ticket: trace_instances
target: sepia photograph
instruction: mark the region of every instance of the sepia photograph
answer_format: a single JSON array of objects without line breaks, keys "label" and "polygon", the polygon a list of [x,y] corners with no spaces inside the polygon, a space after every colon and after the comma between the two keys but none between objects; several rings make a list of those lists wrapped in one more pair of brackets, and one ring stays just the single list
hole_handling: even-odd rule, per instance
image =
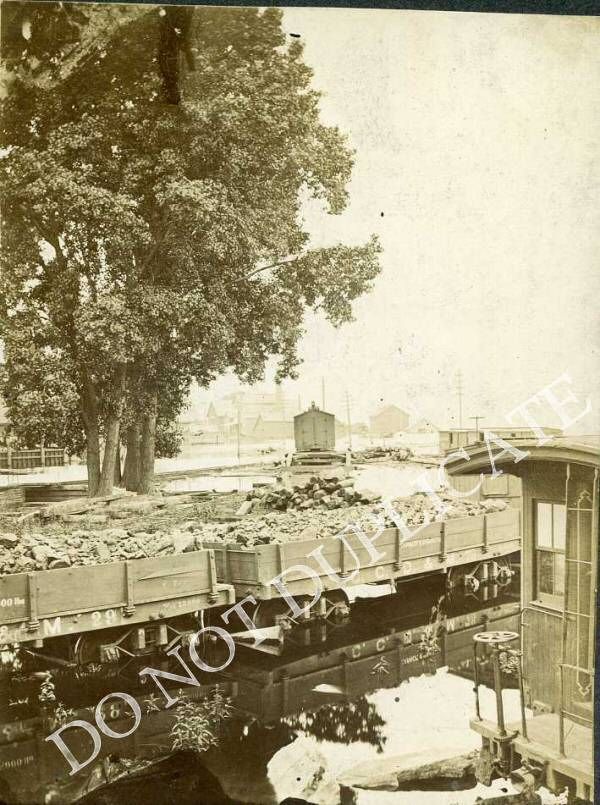
[{"label": "sepia photograph", "polygon": [[592,3],[443,3],[283,6],[1,0],[0,10],[0,805],[594,805],[595,679],[600,473],[600,13]]}]

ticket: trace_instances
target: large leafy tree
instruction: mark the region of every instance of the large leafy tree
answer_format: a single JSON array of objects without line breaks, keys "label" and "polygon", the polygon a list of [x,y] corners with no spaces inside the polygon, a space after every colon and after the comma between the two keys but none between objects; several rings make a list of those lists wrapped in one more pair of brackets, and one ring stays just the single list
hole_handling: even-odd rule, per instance
[{"label": "large leafy tree", "polygon": [[302,61],[302,45],[282,34],[280,10],[216,8],[145,10],[91,36],[96,13],[106,14],[105,6],[80,7],[83,20],[71,12],[80,48],[52,48],[45,39],[33,71],[9,61],[13,79],[3,106],[3,279],[5,328],[13,332],[34,318],[39,322],[37,347],[58,357],[75,390],[86,438],[90,494],[105,494],[111,489],[118,445],[125,432],[132,460],[127,468],[128,486],[151,490],[158,420],[170,421],[180,409],[192,378],[205,385],[230,368],[248,383],[259,379],[270,356],[278,357],[280,377],[293,375],[298,364],[297,347],[306,308],[323,311],[336,326],[350,319],[352,301],[367,290],[379,270],[377,240],[361,245],[312,249],[302,222],[302,202],[309,195],[322,201],[325,214],[339,214],[345,207],[353,157],[340,131],[319,121],[319,94],[311,88],[311,71]]}]

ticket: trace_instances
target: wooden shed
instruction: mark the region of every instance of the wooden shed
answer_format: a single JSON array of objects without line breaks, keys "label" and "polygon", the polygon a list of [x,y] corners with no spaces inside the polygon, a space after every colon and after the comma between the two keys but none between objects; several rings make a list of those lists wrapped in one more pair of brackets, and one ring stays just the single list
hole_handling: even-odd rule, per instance
[{"label": "wooden shed", "polygon": [[335,450],[335,415],[320,410],[313,402],[308,410],[294,417],[294,434],[296,451],[301,452],[325,450]]}]

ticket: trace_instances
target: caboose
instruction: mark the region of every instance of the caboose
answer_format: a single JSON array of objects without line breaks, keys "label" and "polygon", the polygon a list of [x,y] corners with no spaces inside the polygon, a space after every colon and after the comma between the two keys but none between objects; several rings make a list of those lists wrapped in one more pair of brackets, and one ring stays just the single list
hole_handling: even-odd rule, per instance
[{"label": "caboose", "polygon": [[[556,437],[542,445],[531,439],[510,440],[515,447],[529,455],[515,464],[512,454],[499,455],[495,464],[506,473],[519,476],[523,483],[522,535],[522,643],[520,653],[504,643],[518,635],[486,633],[475,637],[497,653],[509,650],[522,659],[522,718],[519,724],[504,724],[501,684],[497,689],[497,721],[481,718],[477,700],[477,713],[470,726],[483,738],[483,751],[497,773],[521,778],[527,776],[557,792],[568,786],[578,799],[594,801],[593,737],[597,569],[599,510],[600,437]],[[468,459],[454,462],[447,467],[450,476],[490,471],[490,458],[486,443],[466,447]],[[533,711],[535,718],[527,717],[526,706]]]}]

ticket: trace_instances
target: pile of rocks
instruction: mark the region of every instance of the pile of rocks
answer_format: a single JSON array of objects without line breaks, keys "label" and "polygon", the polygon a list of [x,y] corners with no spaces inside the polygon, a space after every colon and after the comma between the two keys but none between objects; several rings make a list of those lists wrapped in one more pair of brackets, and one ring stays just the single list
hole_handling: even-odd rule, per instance
[{"label": "pile of rocks", "polygon": [[[207,524],[203,527],[202,538],[208,544],[214,541],[225,542],[235,542],[242,546],[251,548],[255,545],[285,543],[291,541],[326,538],[338,534],[349,525],[368,521],[369,508],[363,504],[333,510],[320,507],[309,509],[266,513],[250,515],[236,522],[225,524]],[[371,522],[370,530],[374,529]]]},{"label": "pile of rocks", "polygon": [[364,450],[360,453],[355,455],[358,459],[366,462],[379,460],[408,461],[412,456],[412,452],[409,448],[401,447],[388,447],[376,446]]},{"label": "pile of rocks", "polygon": [[65,533],[58,529],[17,534],[0,533],[0,573],[6,574],[62,568],[78,565],[87,565],[159,556],[195,550],[201,544],[196,541],[196,532],[200,534],[201,529],[195,522],[168,532],[158,531],[151,533],[141,530],[131,531],[120,528],[106,528],[102,530],[80,529]]},{"label": "pile of rocks", "polygon": [[[462,518],[481,515],[498,511],[502,511],[508,508],[508,504],[504,499],[485,500],[479,501],[454,498],[446,492],[440,491],[437,498],[444,505],[440,507],[434,499],[423,493],[417,493],[409,497],[399,498],[391,500],[392,507],[401,516],[408,526],[419,526],[438,520],[445,520]],[[386,516],[386,523],[392,526],[394,522]]]},{"label": "pile of rocks", "polygon": [[[261,513],[256,509],[236,522],[225,524],[204,524],[202,535],[206,541],[217,541],[234,542],[250,548],[258,544],[271,543],[275,544],[298,540],[326,538],[338,534],[351,524],[359,527],[367,533],[372,532],[382,521],[387,528],[395,525],[391,516],[381,506],[368,505],[361,501],[353,505],[333,510],[318,504],[311,507]],[[457,500],[441,492],[439,498],[444,504],[444,510],[437,509],[431,498],[424,494],[418,493],[409,497],[395,499],[391,501],[394,510],[403,520],[409,528],[425,525],[436,520],[458,519],[506,509],[508,505],[504,500],[483,501],[479,502],[473,501]]]},{"label": "pile of rocks", "polygon": [[[189,520],[152,522],[151,511],[143,510],[142,516],[135,518],[129,506],[130,520],[110,521],[104,525],[93,523],[93,516],[85,525],[59,519],[44,526],[40,523],[28,529],[5,530],[0,535],[0,573],[7,574],[169,555],[192,551],[215,542],[234,542],[250,549],[255,545],[324,538],[336,535],[352,524],[371,532],[382,517],[386,526],[395,524],[377,503],[379,496],[355,490],[353,485],[337,478],[311,479],[303,486],[288,490],[259,488],[241,506],[249,505],[252,511],[232,522],[207,522],[204,511],[189,512]],[[409,527],[423,525],[435,520],[467,517],[505,509],[508,504],[503,499],[478,502],[455,499],[440,493],[446,509],[440,513],[427,495],[417,494],[391,501],[395,510]],[[268,510],[270,506],[283,507],[287,510]],[[241,495],[232,496],[238,506]]]},{"label": "pile of rocks", "polygon": [[316,508],[330,510],[349,507],[358,504],[366,505],[371,504],[379,500],[380,496],[367,490],[359,491],[355,490],[355,481],[351,478],[342,478],[332,475],[327,477],[312,476],[304,485],[295,485],[291,488],[283,486],[274,488],[257,487],[247,494],[247,499],[238,510],[238,514],[243,515],[257,509],[281,511],[298,510],[302,512]]}]

